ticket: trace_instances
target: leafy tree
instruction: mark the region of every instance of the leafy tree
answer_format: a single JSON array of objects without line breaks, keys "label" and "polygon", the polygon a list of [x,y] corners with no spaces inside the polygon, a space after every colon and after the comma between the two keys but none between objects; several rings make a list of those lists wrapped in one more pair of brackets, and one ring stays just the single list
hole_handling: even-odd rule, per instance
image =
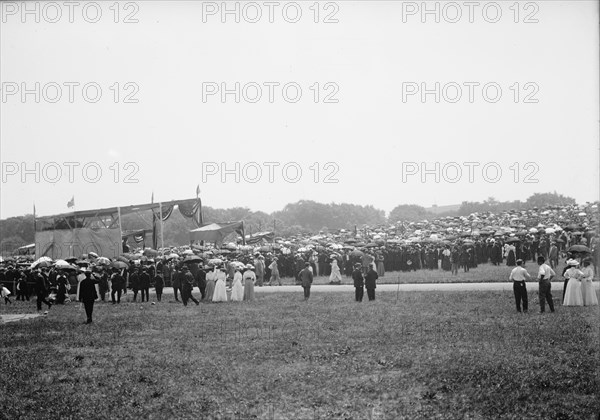
[{"label": "leafy tree", "polygon": [[390,213],[388,220],[391,223],[395,223],[399,221],[408,222],[413,222],[425,219],[429,217],[437,217],[432,214],[428,212],[424,207],[418,205],[410,204],[403,204],[395,207]]}]

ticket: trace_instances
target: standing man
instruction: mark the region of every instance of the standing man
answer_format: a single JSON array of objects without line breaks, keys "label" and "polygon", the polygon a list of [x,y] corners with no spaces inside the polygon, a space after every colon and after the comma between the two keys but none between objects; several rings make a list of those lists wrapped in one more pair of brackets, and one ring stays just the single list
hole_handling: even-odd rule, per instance
[{"label": "standing man", "polygon": [[375,300],[376,281],[379,277],[377,272],[375,271],[374,266],[372,264],[365,278],[365,286],[366,288],[369,301],[371,301]]},{"label": "standing man", "polygon": [[[123,290],[125,286],[125,280],[123,276],[119,270],[116,267],[111,277],[111,299],[113,304],[120,303],[121,295]],[[115,294],[118,297],[115,300]]]},{"label": "standing man", "polygon": [[543,313],[545,312],[545,303],[547,300],[551,312],[554,312],[554,307],[552,299],[551,290],[551,281],[555,274],[555,273],[549,265],[545,264],[545,259],[542,255],[537,258],[537,262],[539,266],[538,276],[539,284],[539,290],[540,312]]},{"label": "standing man", "polygon": [[552,269],[555,269],[558,265],[559,258],[558,249],[555,242],[552,242],[552,243],[549,250],[549,255],[550,265]]},{"label": "standing man", "polygon": [[91,279],[91,270],[87,269],[84,271],[85,275],[85,279],[82,280],[79,287],[79,299],[84,305],[86,313],[87,319],[86,324],[92,323],[92,317],[94,302],[98,297],[95,285],[99,281]]},{"label": "standing man", "polygon": [[362,269],[362,263],[356,263],[355,268],[352,274],[353,282],[354,280],[355,294],[355,302],[362,302],[363,297],[364,293],[364,279]]},{"label": "standing man", "polygon": [[137,269],[133,269],[135,270],[131,273],[129,280],[129,284],[132,289],[133,293],[133,302],[136,302],[138,293],[140,286],[140,280],[139,275]]},{"label": "standing man", "polygon": [[313,281],[313,274],[310,268],[310,263],[306,262],[304,268],[299,275],[304,292],[304,300],[307,301],[310,296],[310,291],[311,285]]},{"label": "standing man", "polygon": [[179,301],[178,297],[178,293],[181,289],[182,283],[182,276],[179,270],[174,270],[174,271],[172,275],[172,284],[174,295],[175,301]]},{"label": "standing man", "polygon": [[164,281],[162,276],[162,272],[161,270],[157,270],[154,279],[154,286],[157,298],[157,301],[160,302],[162,298],[162,296],[164,285]]},{"label": "standing man", "polygon": [[203,267],[199,267],[199,268],[196,274],[196,281],[201,294],[201,300],[205,300],[206,290],[206,272]]},{"label": "standing man", "polygon": [[141,301],[143,304],[144,300],[144,296],[147,302],[149,302],[150,275],[148,273],[146,268],[144,268],[140,276],[139,275],[139,280],[141,292]]},{"label": "standing man", "polygon": [[521,258],[516,261],[517,266],[513,268],[509,276],[509,280],[513,281],[513,290],[516,304],[517,312],[521,312],[521,300],[523,304],[523,312],[527,314],[528,308],[528,299],[526,286],[525,281],[526,279],[530,280],[531,278],[527,270],[522,267],[523,261]]}]

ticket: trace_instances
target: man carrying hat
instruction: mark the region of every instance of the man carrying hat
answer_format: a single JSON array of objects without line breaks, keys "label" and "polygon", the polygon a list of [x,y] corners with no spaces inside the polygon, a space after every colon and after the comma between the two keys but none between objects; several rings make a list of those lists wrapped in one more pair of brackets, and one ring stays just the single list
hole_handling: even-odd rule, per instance
[{"label": "man carrying hat", "polygon": [[522,267],[523,263],[523,259],[518,259],[516,262],[517,266],[513,268],[510,274],[509,278],[513,283],[513,288],[515,299],[516,304],[517,312],[521,312],[521,300],[523,303],[523,312],[527,314],[528,308],[528,299],[526,285],[524,281],[532,279],[527,270]]}]

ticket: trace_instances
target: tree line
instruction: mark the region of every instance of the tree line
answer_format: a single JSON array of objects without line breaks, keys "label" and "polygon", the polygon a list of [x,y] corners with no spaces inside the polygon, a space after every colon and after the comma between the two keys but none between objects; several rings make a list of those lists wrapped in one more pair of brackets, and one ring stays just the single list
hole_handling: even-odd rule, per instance
[{"label": "tree line", "polygon": [[[446,216],[466,216],[475,212],[499,212],[509,210],[521,210],[556,205],[575,204],[575,199],[554,193],[535,193],[523,202],[518,200],[502,202],[490,197],[482,202],[463,201],[458,210],[441,213],[434,213],[421,206],[413,204],[404,204],[396,206],[387,217],[384,211],[369,205],[364,206],[344,203],[319,203],[308,199],[288,204],[281,210],[270,214],[260,211],[253,211],[245,206],[226,209],[219,209],[203,206],[203,218],[205,223],[236,221],[243,220],[247,235],[263,231],[275,231],[277,236],[288,237],[296,235],[303,235],[332,230],[360,228],[365,225],[374,226],[402,222],[413,222],[425,219],[433,219]],[[7,254],[19,247],[34,242],[33,215],[29,214],[0,220],[0,247],[3,253]],[[189,230],[196,227],[192,220],[184,218],[179,212],[174,212],[164,225],[164,243],[170,245],[183,245],[189,243]],[[130,214],[122,217],[122,230],[152,229],[152,214]]]}]

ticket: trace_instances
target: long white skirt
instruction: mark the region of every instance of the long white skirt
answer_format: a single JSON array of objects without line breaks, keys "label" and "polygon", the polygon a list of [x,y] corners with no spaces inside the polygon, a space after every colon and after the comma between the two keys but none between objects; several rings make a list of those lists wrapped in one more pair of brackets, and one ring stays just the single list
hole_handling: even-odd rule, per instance
[{"label": "long white skirt", "polygon": [[227,302],[227,295],[225,281],[221,279],[220,279],[216,282],[212,301],[215,302]]},{"label": "long white skirt", "polygon": [[581,288],[581,281],[573,278],[568,282],[563,303],[563,306],[583,306],[583,300]]},{"label": "long white skirt", "polygon": [[583,280],[581,287],[583,302],[583,306],[594,306],[599,304],[595,289],[591,280]]},{"label": "long white skirt", "polygon": [[231,301],[243,301],[244,292],[244,288],[242,285],[241,280],[237,279],[239,280],[234,280],[234,282],[232,286],[231,295]]}]

